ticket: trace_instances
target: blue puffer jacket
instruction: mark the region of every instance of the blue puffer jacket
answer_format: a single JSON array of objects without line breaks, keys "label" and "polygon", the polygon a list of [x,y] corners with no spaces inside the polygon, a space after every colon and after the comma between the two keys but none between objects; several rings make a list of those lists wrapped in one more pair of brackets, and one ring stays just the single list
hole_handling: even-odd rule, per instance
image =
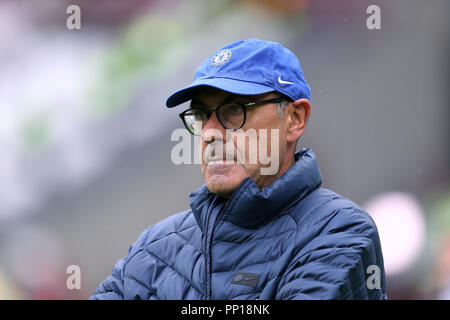
[{"label": "blue puffer jacket", "polygon": [[315,156],[309,148],[296,152],[294,165],[271,185],[260,191],[251,178],[245,180],[227,201],[211,193],[204,185],[189,197],[191,209],[172,216],[146,229],[130,248],[127,256],[117,262],[110,276],[98,286],[91,299],[300,299],[385,299],[385,277],[382,253],[378,233],[374,222],[366,212],[353,202],[329,190],[320,187],[321,177]]}]

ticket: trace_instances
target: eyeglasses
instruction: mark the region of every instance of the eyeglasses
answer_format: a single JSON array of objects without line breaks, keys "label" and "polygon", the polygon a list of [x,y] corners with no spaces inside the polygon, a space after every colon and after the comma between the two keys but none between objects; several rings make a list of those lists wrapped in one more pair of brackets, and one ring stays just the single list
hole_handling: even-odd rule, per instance
[{"label": "eyeglasses", "polygon": [[272,103],[278,103],[287,99],[283,97],[277,97],[277,98],[245,103],[230,102],[222,105],[213,110],[209,110],[200,108],[191,108],[179,114],[179,115],[188,131],[194,135],[201,135],[202,128],[206,125],[206,123],[211,116],[213,111],[215,112],[218,120],[225,129],[231,129],[236,130],[242,128],[245,123],[247,108]]}]

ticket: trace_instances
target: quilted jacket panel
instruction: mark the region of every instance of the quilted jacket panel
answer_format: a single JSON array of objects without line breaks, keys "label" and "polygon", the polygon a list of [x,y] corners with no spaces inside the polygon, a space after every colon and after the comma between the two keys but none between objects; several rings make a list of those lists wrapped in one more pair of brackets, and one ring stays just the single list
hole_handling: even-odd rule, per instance
[{"label": "quilted jacket panel", "polygon": [[[377,228],[368,214],[356,204],[336,193],[321,187],[322,180],[314,153],[309,148],[296,152],[294,165],[271,185],[260,191],[251,178],[245,180],[227,201],[210,192],[204,185],[190,196],[191,209],[172,216],[146,229],[129,249],[128,255],[117,262],[110,276],[98,286],[91,299],[281,299],[386,299],[386,287],[382,253]],[[375,264],[380,271],[374,285],[368,286],[368,281],[374,280],[368,268]],[[247,274],[251,274],[249,282],[232,280]]]}]

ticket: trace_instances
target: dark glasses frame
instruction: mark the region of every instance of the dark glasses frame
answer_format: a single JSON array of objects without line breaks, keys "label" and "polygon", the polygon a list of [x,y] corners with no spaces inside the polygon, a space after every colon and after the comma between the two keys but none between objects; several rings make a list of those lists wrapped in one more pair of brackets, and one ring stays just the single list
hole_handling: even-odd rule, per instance
[{"label": "dark glasses frame", "polygon": [[[183,122],[186,128],[191,134],[196,135],[200,135],[195,133],[190,130],[185,118],[186,113],[190,112],[193,110],[197,110],[204,113],[206,116],[207,122],[213,113],[211,112],[215,112],[217,118],[222,126],[226,129],[238,130],[244,126],[246,119],[247,108],[255,106],[260,106],[265,104],[274,103],[279,103],[287,99],[284,97],[278,97],[274,98],[246,103],[229,102],[219,106],[216,109],[210,110],[199,108],[190,108],[186,110],[179,114],[179,116]],[[221,108],[231,104],[241,107],[244,115],[243,122],[238,128],[227,128],[222,121],[220,115],[219,117],[219,112]]]}]

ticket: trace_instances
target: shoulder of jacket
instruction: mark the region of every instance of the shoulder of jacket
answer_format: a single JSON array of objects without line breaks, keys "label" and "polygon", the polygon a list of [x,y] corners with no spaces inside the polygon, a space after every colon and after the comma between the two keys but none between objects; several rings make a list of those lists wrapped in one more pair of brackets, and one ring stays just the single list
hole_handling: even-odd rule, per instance
[{"label": "shoulder of jacket", "polygon": [[349,199],[333,191],[320,187],[312,192],[296,205],[291,215],[296,221],[299,228],[320,227],[329,223],[332,221],[338,225],[352,223],[366,223],[371,226],[375,226],[373,220],[365,210]]}]

